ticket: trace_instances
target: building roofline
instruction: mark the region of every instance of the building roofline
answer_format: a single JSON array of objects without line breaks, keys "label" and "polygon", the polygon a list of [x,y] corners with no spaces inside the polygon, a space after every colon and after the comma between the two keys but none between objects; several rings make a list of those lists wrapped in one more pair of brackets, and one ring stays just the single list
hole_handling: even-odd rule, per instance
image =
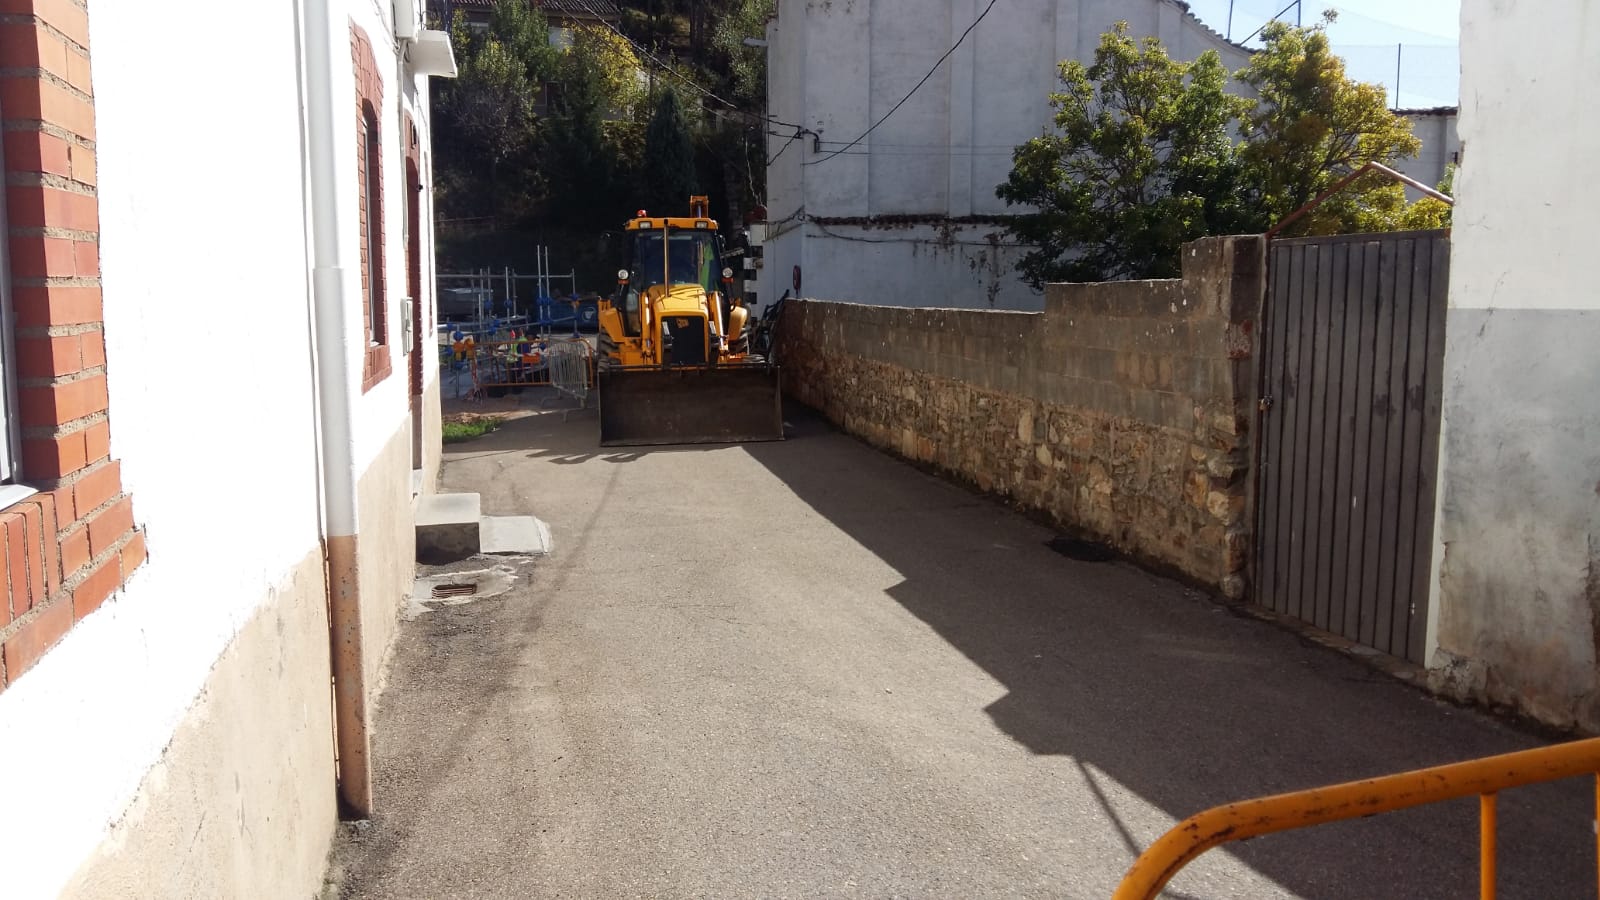
[{"label": "building roofline", "polygon": [[1190,20],[1221,43],[1249,54],[1255,54],[1256,49],[1230,39],[1207,23],[1194,13],[1189,3],[1184,0],[1164,0],[1162,1],[1180,9],[1185,17]]}]

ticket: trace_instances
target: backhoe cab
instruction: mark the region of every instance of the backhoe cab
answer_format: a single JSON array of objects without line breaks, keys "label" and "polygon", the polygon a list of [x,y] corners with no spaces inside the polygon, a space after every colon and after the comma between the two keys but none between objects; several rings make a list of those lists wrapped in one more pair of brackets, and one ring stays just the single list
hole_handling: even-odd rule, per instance
[{"label": "backhoe cab", "polygon": [[749,353],[748,312],[740,299],[731,297],[732,270],[722,268],[723,248],[716,221],[707,217],[707,197],[693,196],[688,217],[651,217],[643,210],[625,225],[629,265],[618,273],[617,295],[600,303],[598,350],[601,445],[737,442],[782,439],[781,404],[777,369]]}]

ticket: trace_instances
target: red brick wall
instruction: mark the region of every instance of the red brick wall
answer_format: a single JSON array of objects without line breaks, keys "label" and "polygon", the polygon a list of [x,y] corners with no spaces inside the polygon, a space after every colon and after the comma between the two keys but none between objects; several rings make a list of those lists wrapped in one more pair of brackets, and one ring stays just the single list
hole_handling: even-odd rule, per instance
[{"label": "red brick wall", "polygon": [[[381,306],[383,332],[387,332],[389,322],[384,260],[382,152],[370,152],[365,140],[358,139],[356,147],[360,188],[360,239],[363,315],[363,323],[371,321],[373,297]],[[351,45],[357,92],[356,100],[358,123],[364,122],[372,135],[382,136],[382,83],[369,38],[363,29],[351,24]],[[364,392],[383,380],[392,370],[387,337],[380,337],[376,344],[367,347],[364,359],[362,388]],[[369,168],[375,168],[374,179],[379,186],[379,195],[372,204],[372,221],[368,221],[368,196]],[[375,233],[376,240],[368,241],[369,234]]]},{"label": "red brick wall", "polygon": [[110,421],[102,318],[94,116],[86,7],[75,0],[0,0],[0,111],[3,121],[7,239],[17,328],[15,364],[20,404],[13,416],[22,433],[21,479],[41,492],[0,512],[3,572],[0,576],[0,690],[20,676],[75,624],[104,603],[146,557],[144,532],[135,525],[131,498],[122,490],[119,464],[110,458]]}]

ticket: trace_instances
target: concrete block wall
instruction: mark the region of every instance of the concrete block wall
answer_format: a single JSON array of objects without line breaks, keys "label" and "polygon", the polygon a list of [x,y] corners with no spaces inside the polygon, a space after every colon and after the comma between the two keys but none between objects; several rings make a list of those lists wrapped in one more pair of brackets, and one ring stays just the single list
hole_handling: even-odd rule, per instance
[{"label": "concrete block wall", "polygon": [[1255,390],[1253,331],[1264,288],[1264,244],[1256,237],[1208,238],[1185,247],[1183,279],[1049,286],[1043,313],[883,307],[811,300],[791,305],[784,316],[781,351],[787,392],[869,442],[1047,516],[1066,531],[1105,542],[1141,561],[1240,597],[1248,558],[1249,427]]}]

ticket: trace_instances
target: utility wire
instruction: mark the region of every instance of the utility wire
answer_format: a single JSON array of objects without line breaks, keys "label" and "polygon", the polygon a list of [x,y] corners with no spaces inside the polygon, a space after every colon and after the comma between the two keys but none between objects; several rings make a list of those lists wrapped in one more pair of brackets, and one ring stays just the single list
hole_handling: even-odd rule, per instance
[{"label": "utility wire", "polygon": [[1275,21],[1281,16],[1285,14],[1289,9],[1293,8],[1297,9],[1297,17],[1299,14],[1299,8],[1302,0],[1293,0],[1277,13],[1273,15],[1270,19],[1249,36],[1238,43],[1246,44],[1262,32],[1271,22]]},{"label": "utility wire", "polygon": [[928,72],[903,98],[859,136],[841,148],[803,165],[816,165],[834,158],[858,144],[898,110],[902,106],[930,79],[950,56],[959,48],[966,38],[989,13],[999,0],[991,0],[985,8],[960,36],[956,42],[940,58]]},{"label": "utility wire", "polygon": [[[767,161],[766,165],[768,169],[778,160],[789,147],[802,137],[803,131],[797,130],[795,134],[789,137],[788,141]],[[769,131],[769,135],[782,137],[782,134]]]},{"label": "utility wire", "polygon": [[[624,41],[640,55],[694,90],[736,112],[745,115],[750,115],[736,104],[714,93],[681,73],[614,26],[592,7],[587,0],[577,0],[578,4],[606,28]],[[804,133],[808,133],[804,126],[792,123],[787,123],[770,116],[764,116],[764,129],[771,135],[770,126],[776,124],[795,128],[796,132],[788,143],[792,143]],[[748,121],[733,120],[713,109],[705,109],[709,114],[725,122],[732,122],[737,125],[750,125]],[[747,176],[750,180],[751,197],[755,196],[753,174],[750,170],[748,156],[746,152]],[[720,152],[725,164],[730,161]],[[769,160],[765,167],[769,168],[773,162]]]},{"label": "utility wire", "polygon": [[670,74],[700,93],[715,100],[732,109],[738,110],[737,106],[703,87],[680,73],[610,23],[585,0],[576,0],[579,4],[596,19],[599,23],[625,41],[639,54],[654,63],[657,67]]},{"label": "utility wire", "polygon": [[[703,95],[737,112],[745,112],[736,104],[714,93],[682,74],[614,26],[584,0],[576,1],[606,28],[628,43],[638,54],[652,62],[661,70],[673,76]],[[804,127],[793,123],[784,122],[767,116],[767,121],[788,127]]]},{"label": "utility wire", "polygon": [[[1015,150],[1019,144],[1010,143],[992,144],[953,144],[933,142],[910,144],[898,144],[878,142],[873,142],[871,149],[875,151],[879,149],[908,149],[946,151],[985,150],[1003,150],[1010,151]],[[821,140],[821,144],[842,144],[846,142]],[[782,133],[776,133],[776,136],[787,136]],[[855,152],[867,152],[864,150]]]}]

